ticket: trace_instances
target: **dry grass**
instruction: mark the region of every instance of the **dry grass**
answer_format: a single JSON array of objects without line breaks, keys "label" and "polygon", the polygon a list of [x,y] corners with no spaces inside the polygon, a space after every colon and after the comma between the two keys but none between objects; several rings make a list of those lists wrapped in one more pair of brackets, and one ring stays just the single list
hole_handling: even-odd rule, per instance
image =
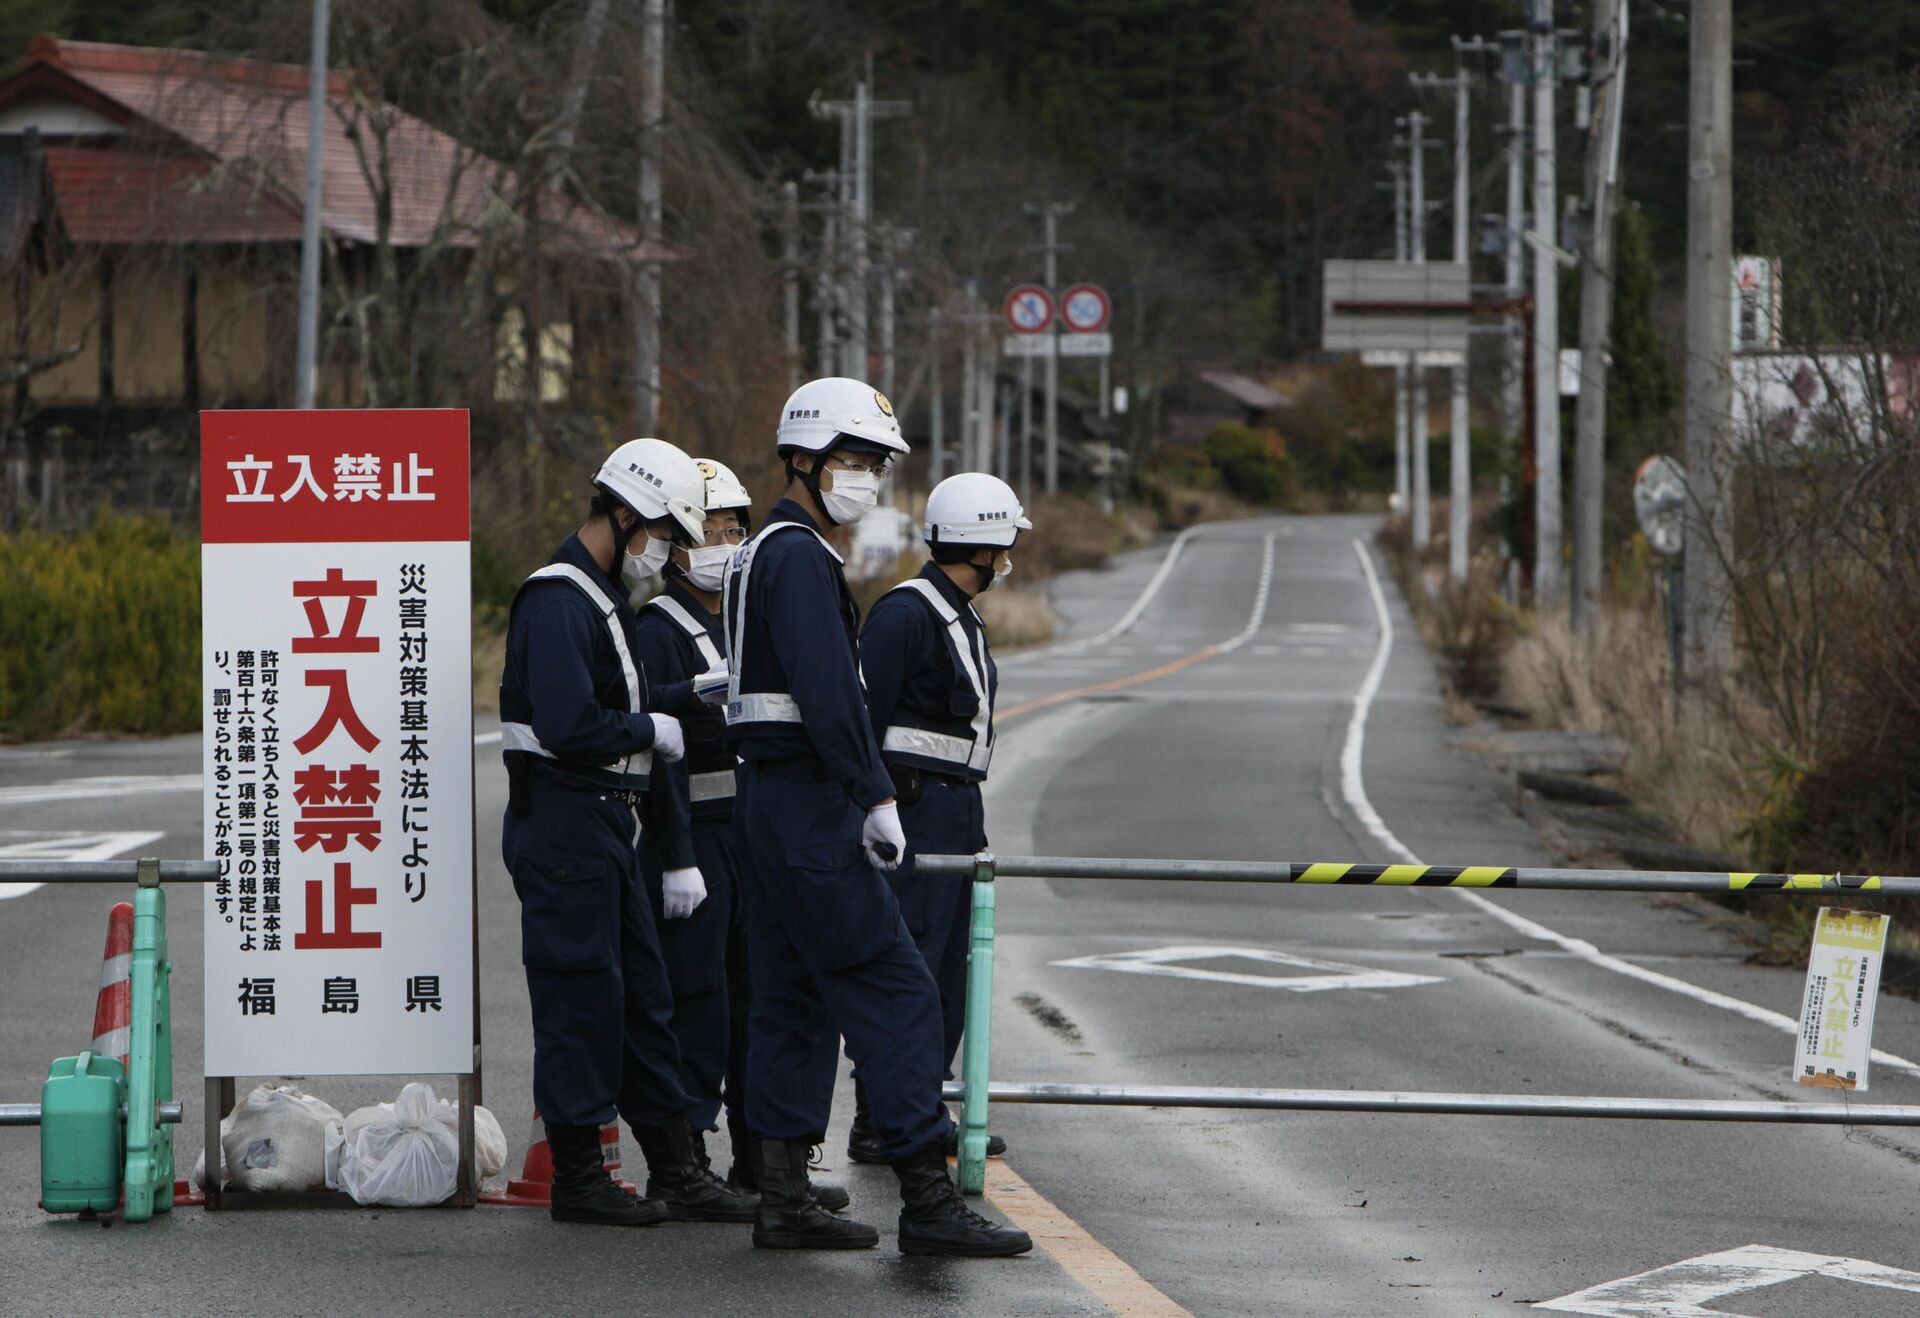
[{"label": "dry grass", "polygon": [[996,651],[1004,652],[1041,643],[1052,639],[1058,622],[1044,588],[1038,585],[1020,585],[1010,582],[976,598],[975,605],[987,627],[991,641]]},{"label": "dry grass", "polygon": [[1665,624],[1654,606],[1603,610],[1590,646],[1577,642],[1564,618],[1534,619],[1506,652],[1506,697],[1550,725],[1576,731],[1612,733],[1628,743],[1629,758],[1621,779],[1624,790],[1654,806],[1689,844],[1739,855],[1747,848],[1746,834],[1769,804],[1763,747],[1777,743],[1778,732],[1757,702],[1735,697],[1714,707],[1703,701],[1682,703],[1674,698]]}]

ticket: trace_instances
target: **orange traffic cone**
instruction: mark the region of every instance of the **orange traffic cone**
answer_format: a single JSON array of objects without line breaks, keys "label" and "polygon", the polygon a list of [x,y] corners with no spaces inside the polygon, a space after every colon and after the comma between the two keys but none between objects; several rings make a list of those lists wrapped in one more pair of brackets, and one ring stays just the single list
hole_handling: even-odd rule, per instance
[{"label": "orange traffic cone", "polygon": [[[550,1205],[553,1174],[551,1150],[545,1134],[544,1121],[536,1110],[532,1118],[528,1143],[520,1176],[510,1179],[504,1191],[481,1193],[480,1202],[500,1205],[545,1207]],[[609,1174],[623,1189],[637,1194],[637,1187],[622,1178],[622,1157],[618,1120],[601,1127],[603,1165]]]},{"label": "orange traffic cone", "polygon": [[130,903],[120,902],[112,907],[93,1024],[91,1049],[95,1055],[119,1058],[124,1068],[129,1064],[131,1033],[131,974],[134,910]]}]

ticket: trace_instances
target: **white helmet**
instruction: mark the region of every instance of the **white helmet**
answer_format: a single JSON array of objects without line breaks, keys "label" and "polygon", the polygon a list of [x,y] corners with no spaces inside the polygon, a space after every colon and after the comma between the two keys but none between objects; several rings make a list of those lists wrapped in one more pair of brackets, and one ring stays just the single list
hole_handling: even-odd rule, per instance
[{"label": "white helmet", "polygon": [[844,377],[826,377],[803,384],[787,399],[776,436],[776,450],[783,453],[794,450],[820,454],[832,449],[840,436],[848,436],[904,457],[911,447],[904,441],[891,403],[879,392],[864,382]]},{"label": "white helmet", "polygon": [[712,459],[695,459],[695,464],[704,480],[704,496],[702,506],[707,512],[727,510],[743,510],[751,507],[751,496],[732,470],[724,464]]},{"label": "white helmet", "polygon": [[647,521],[671,517],[696,545],[703,540],[705,478],[694,461],[676,446],[656,438],[641,438],[622,444],[605,460],[593,483]]},{"label": "white helmet", "polygon": [[1003,481],[987,473],[967,472],[948,477],[935,487],[927,497],[923,540],[930,545],[966,544],[1000,548],[1012,547],[1019,531],[1033,529],[1013,489]]}]

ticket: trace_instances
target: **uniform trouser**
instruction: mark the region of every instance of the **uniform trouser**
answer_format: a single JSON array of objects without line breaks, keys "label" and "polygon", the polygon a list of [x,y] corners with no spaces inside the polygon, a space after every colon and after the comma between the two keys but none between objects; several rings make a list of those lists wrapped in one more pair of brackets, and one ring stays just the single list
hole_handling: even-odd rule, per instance
[{"label": "uniform trouser", "polygon": [[943,1058],[948,1079],[961,1041],[965,1015],[973,881],[972,877],[916,875],[912,857],[922,854],[972,855],[987,847],[980,785],[924,774],[919,799],[900,807],[900,818],[908,845],[907,858],[889,877],[909,932],[923,956],[939,990],[944,1044]]},{"label": "uniform trouser", "polygon": [[904,1158],[941,1139],[952,1126],[939,1094],[944,1070],[938,990],[906,928],[892,891],[858,846],[864,815],[838,784],[788,776],[751,763],[742,768],[735,808],[736,837],[744,848],[745,905],[753,994],[749,1017],[747,1114],[751,1130],[764,1138],[822,1141],[829,1119],[840,1035],[861,1074],[883,1156]]},{"label": "uniform trouser", "polygon": [[689,1116],[696,1129],[715,1129],[723,1101],[729,1112],[743,1118],[747,1048],[747,1014],[750,995],[741,890],[731,816],[697,817],[692,822],[692,845],[708,894],[689,917],[666,920],[662,908],[663,871],[654,849],[642,844],[643,871],[667,969],[673,1002],[671,1027],[680,1048],[683,1087],[695,1100]]},{"label": "uniform trouser", "polygon": [[652,911],[638,868],[636,815],[624,801],[589,790],[573,790],[536,774],[531,784],[531,809],[524,818],[507,810],[503,826],[503,856],[521,903],[523,956],[530,992],[534,1033],[534,1103],[548,1125],[598,1126],[622,1116],[633,1126],[649,1125],[694,1106],[681,1084],[681,1058],[671,1027],[672,998]]}]

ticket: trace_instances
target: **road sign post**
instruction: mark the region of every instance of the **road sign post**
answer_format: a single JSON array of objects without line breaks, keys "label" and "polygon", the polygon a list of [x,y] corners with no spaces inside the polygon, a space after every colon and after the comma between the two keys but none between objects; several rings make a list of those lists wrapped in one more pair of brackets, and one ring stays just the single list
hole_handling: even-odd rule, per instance
[{"label": "road sign post", "polygon": [[[434,1074],[461,1077],[461,1203],[473,1201],[471,1111],[478,1089],[470,605],[468,420],[464,410],[202,413],[204,821],[207,852],[220,874],[203,901],[205,1054],[211,1150],[237,1075]],[[218,1161],[209,1156],[208,1207],[220,1205]]]},{"label": "road sign post", "polygon": [[1010,290],[1005,299],[1004,312],[1008,325],[1017,335],[1043,335],[1053,323],[1055,315],[1055,305],[1052,293],[1039,285],[1021,284]]}]

